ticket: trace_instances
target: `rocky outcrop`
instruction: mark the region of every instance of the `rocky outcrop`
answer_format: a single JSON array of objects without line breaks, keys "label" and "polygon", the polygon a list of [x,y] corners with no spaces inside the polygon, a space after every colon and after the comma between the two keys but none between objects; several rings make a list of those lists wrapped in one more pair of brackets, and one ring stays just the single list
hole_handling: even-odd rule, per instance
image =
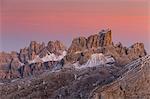
[{"label": "rocky outcrop", "polygon": [[[114,57],[116,61],[116,65],[119,66],[123,66],[134,60],[144,56],[146,55],[146,50],[145,52],[144,45],[141,43],[136,43],[132,45],[132,46],[128,48],[124,46],[120,43],[117,43],[119,44],[106,46],[96,48],[92,47],[94,48],[83,50],[85,51],[80,51],[73,53],[70,54],[70,53],[67,54],[65,58],[67,62],[73,63],[77,61],[81,61],[79,62],[83,64],[88,60],[86,59],[89,59],[93,53],[104,53],[102,54],[112,56]],[[81,57],[81,53],[83,54],[82,58],[79,57]],[[87,53],[88,53],[88,58],[87,55],[84,54]]]},{"label": "rocky outcrop", "polygon": [[136,43],[130,47],[127,52],[129,59],[131,59],[132,60],[143,56],[146,55],[146,52],[144,48],[144,44],[142,43]]},{"label": "rocky outcrop", "polygon": [[105,46],[112,45],[112,35],[111,30],[107,29],[105,30],[101,30],[103,31],[99,32],[100,38],[100,45],[101,47]]},{"label": "rocky outcrop", "polygon": [[21,62],[26,62],[24,63],[28,62],[29,58],[28,52],[29,54],[28,49],[29,48],[22,48],[24,49],[20,49],[20,51],[19,58]]},{"label": "rocky outcrop", "polygon": [[38,54],[45,48],[45,44],[43,42],[42,44],[38,43],[35,41],[31,41],[30,46],[27,48],[20,49],[20,52],[19,57],[21,62],[25,63],[29,61],[29,60],[33,60],[36,56]]},{"label": "rocky outcrop", "polygon": [[[99,34],[92,35],[87,38],[83,37],[81,37],[73,39],[72,43],[68,50],[68,53],[66,57],[66,61],[68,61],[72,63],[72,62],[76,62],[76,60],[78,60],[81,55],[79,54],[89,52],[89,55],[93,53],[92,52],[97,50],[99,47],[103,47],[112,45],[112,39],[111,30],[107,29],[108,30],[103,30],[100,32],[99,33]],[[83,61],[83,60],[86,61],[87,59],[86,55],[83,55],[86,57],[82,57],[82,62],[80,60],[80,63],[85,63]]]},{"label": "rocky outcrop", "polygon": [[12,58],[11,54],[10,53],[2,52],[0,54],[0,65],[4,65],[10,63]]},{"label": "rocky outcrop", "polygon": [[114,46],[116,50],[116,51],[119,55],[120,56],[124,56],[128,54],[128,52],[127,54],[128,48],[123,46],[120,42],[118,43]]},{"label": "rocky outcrop", "polygon": [[68,48],[68,53],[75,53],[73,52],[83,51],[87,49],[102,47],[112,45],[112,37],[111,30],[107,29],[108,30],[103,30],[99,32],[99,34],[92,35],[87,38],[83,37],[81,37],[73,39],[72,43],[69,49]]},{"label": "rocky outcrop", "polygon": [[[1,54],[0,52],[0,61],[1,59],[0,64],[0,79],[4,79],[9,78],[9,79],[13,77],[12,74],[14,73],[15,75],[17,71],[14,70],[18,69],[17,68],[20,64],[20,62],[18,58],[18,53],[17,52],[13,52],[9,53],[2,52]],[[14,72],[15,71],[15,74]]]},{"label": "rocky outcrop", "polygon": [[24,63],[26,63],[30,60],[31,60],[35,59],[38,54],[40,57],[41,58],[47,55],[48,54],[53,53],[57,55],[63,54],[62,53],[65,49],[66,51],[66,47],[59,41],[54,41],[56,42],[50,41],[48,43],[46,47],[45,44],[46,43],[38,43],[35,41],[31,41],[30,45],[27,49],[27,47],[20,50],[19,57],[20,61]]},{"label": "rocky outcrop", "polygon": [[[50,54],[52,53],[56,55],[59,55],[63,53],[66,49],[66,48],[60,41],[56,41],[54,42],[50,41],[46,47],[45,44],[46,43],[39,43],[35,41],[31,41],[30,45],[28,46],[30,47],[26,47],[22,49],[21,48],[19,53],[15,52],[8,53],[2,52],[0,54],[0,79],[8,79],[20,77],[20,72],[19,74],[20,67],[21,69],[23,64],[24,65],[23,68],[24,68],[23,71],[25,76],[31,74],[31,72],[32,68],[30,67],[31,61],[32,63],[35,59],[36,61],[38,56],[40,58],[38,59],[45,57],[45,56]],[[33,68],[34,70],[32,71],[37,72],[44,71],[43,67],[44,68],[45,68],[42,63],[37,63],[35,67],[36,67],[39,69]],[[37,74],[39,73],[34,73]],[[34,67],[33,65],[32,67]],[[39,67],[41,68],[38,68]]]},{"label": "rocky outcrop", "polygon": [[88,37],[87,42],[87,47],[88,49],[93,48],[98,48],[100,45],[100,36],[97,34],[93,35],[92,35]]},{"label": "rocky outcrop", "polygon": [[83,51],[87,49],[87,39],[84,37],[81,37],[73,39],[72,43],[69,49],[68,48],[68,53],[73,53]]},{"label": "rocky outcrop", "polygon": [[48,42],[47,49],[50,53],[55,53],[53,54],[60,55],[64,50],[65,52],[66,48],[63,43],[59,42],[61,41],[56,40],[55,42],[51,41]]},{"label": "rocky outcrop", "polygon": [[37,41],[31,41],[29,48],[29,52],[31,53],[34,52],[36,54],[40,53],[40,52],[44,47],[45,49],[45,43],[43,41],[41,44],[36,42]]}]

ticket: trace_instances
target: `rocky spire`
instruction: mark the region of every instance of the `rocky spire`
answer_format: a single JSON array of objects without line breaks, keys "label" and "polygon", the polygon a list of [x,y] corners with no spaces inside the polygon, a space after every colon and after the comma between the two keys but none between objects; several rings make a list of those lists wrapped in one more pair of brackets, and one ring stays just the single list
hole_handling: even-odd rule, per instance
[{"label": "rocky spire", "polygon": [[100,45],[101,47],[111,45],[112,43],[112,34],[110,29],[105,29],[107,30],[103,30],[99,32],[100,38]]},{"label": "rocky spire", "polygon": [[100,46],[100,36],[97,34],[93,35],[92,35],[88,37],[87,41],[87,45],[88,49],[92,48],[96,48]]}]

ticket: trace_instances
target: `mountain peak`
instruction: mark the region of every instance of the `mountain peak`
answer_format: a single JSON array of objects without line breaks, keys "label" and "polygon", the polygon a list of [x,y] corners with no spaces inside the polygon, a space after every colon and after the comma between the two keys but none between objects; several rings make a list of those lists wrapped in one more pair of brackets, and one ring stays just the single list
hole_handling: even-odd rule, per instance
[{"label": "mountain peak", "polygon": [[72,43],[69,49],[68,50],[69,53],[73,53],[77,51],[81,51],[86,49],[89,48],[87,49],[102,47],[112,45],[112,34],[110,29],[105,29],[107,30],[103,30],[98,33],[99,34],[92,35],[87,38],[83,37],[80,37],[73,39]]}]

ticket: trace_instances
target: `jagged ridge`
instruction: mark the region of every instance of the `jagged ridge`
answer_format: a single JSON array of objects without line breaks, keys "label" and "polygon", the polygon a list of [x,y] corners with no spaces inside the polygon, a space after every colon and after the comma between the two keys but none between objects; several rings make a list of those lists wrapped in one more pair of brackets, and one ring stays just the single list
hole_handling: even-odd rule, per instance
[{"label": "jagged ridge", "polygon": [[[108,30],[103,30],[101,31],[97,34],[89,36],[88,38],[82,37],[77,38],[73,40],[71,45],[68,49],[59,41],[54,41],[56,42],[50,41],[48,43],[46,47],[44,43],[38,43],[34,41],[31,42],[29,46],[29,47],[22,48],[19,53],[15,52],[10,53],[12,54],[5,53],[1,53],[0,56],[0,79],[5,80],[5,79],[10,80],[20,77],[26,77],[43,73],[46,70],[52,70],[59,64],[73,64],[77,62],[81,65],[88,63],[89,59],[91,58],[93,54],[97,53],[101,53],[105,56],[113,57],[111,58],[115,59],[115,65],[119,66],[121,67],[130,62],[138,58],[146,55],[146,52],[144,48],[144,44],[142,43],[136,43],[132,46],[128,48],[123,46],[121,43],[114,45],[112,39],[112,34],[111,30],[107,29]],[[59,65],[59,69],[62,67]]]}]

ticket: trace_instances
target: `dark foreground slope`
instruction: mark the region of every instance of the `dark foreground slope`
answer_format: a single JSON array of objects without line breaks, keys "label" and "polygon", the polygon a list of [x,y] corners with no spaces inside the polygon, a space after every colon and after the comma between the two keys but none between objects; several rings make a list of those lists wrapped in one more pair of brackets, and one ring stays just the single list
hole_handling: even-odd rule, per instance
[{"label": "dark foreground slope", "polygon": [[[21,80],[12,81],[12,83],[6,84],[1,84],[0,87],[0,98],[3,99],[89,99],[122,99],[146,99],[150,98],[150,88],[149,90],[150,82],[150,56],[146,56],[134,61],[127,65],[123,68],[117,67],[114,65],[109,66],[111,65],[100,66],[88,68],[81,69],[69,68],[64,68],[60,70],[53,72],[46,71],[42,74],[36,77],[36,76],[30,78],[26,78]],[[68,66],[71,67],[73,66]]]},{"label": "dark foreground slope", "polygon": [[133,62],[128,66],[126,67],[129,67],[123,70],[127,70],[128,68],[128,71],[117,79],[117,80],[109,84],[102,87],[100,86],[96,87],[91,93],[89,98],[92,99],[150,99],[150,56],[146,56]]},{"label": "dark foreground slope", "polygon": [[88,96],[91,90],[93,90],[96,86],[100,84],[103,85],[110,82],[114,79],[114,75],[113,75],[109,72],[115,72],[118,70],[114,68],[116,67],[95,67],[91,68],[87,68],[82,70],[68,69],[63,69],[59,71],[51,73],[52,72],[45,72],[44,74],[40,75],[37,77],[26,78],[21,80],[15,81],[11,83],[7,84],[4,84],[0,86],[0,94],[1,98],[10,99],[23,99],[21,98],[30,99],[35,98],[42,99],[46,98],[55,99],[87,99]]}]

